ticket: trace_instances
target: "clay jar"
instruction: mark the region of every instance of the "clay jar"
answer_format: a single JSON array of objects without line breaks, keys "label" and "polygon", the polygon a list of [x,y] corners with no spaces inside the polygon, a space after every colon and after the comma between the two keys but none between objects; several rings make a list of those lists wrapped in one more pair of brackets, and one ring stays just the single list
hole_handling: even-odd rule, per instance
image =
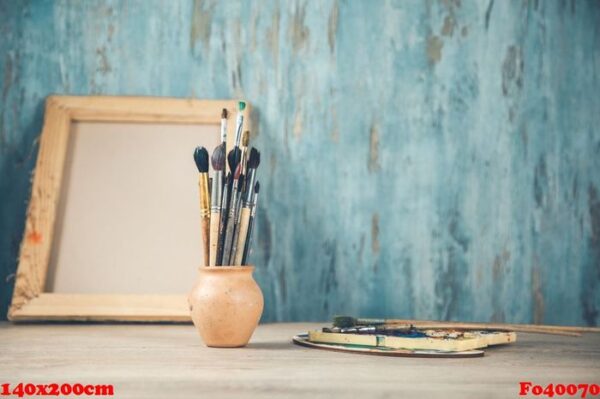
[{"label": "clay jar", "polygon": [[263,295],[252,275],[254,266],[216,266],[214,267],[200,267],[197,281],[188,298],[192,320],[202,339],[208,347],[241,347],[247,344],[259,321],[263,310]]}]

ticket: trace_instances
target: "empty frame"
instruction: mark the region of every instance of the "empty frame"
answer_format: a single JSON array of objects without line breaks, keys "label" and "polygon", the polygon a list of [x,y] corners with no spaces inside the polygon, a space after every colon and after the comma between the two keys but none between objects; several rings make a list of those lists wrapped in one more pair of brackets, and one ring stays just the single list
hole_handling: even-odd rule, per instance
[{"label": "empty frame", "polygon": [[196,100],[137,97],[75,97],[53,96],[47,99],[46,112],[12,302],[9,312],[10,320],[190,321],[186,297],[196,276],[202,253],[199,222],[197,174],[192,155],[195,145],[203,145],[211,151],[220,141],[220,118],[222,107],[228,110],[228,142],[233,137],[236,101]]}]

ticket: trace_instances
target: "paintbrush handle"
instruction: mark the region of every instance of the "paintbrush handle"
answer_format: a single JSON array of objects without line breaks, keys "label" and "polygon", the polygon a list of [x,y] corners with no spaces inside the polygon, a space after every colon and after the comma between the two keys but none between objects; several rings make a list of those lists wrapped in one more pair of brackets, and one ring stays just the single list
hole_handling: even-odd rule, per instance
[{"label": "paintbrush handle", "polygon": [[[523,332],[549,334],[571,336],[580,336],[582,332],[586,332],[585,328],[555,326],[516,324],[492,323],[447,322],[435,321],[405,320],[386,320],[385,326],[396,327],[403,325],[412,325],[418,328],[455,328],[460,329],[462,328],[488,330],[500,330],[504,329],[511,330],[518,332]],[[587,332],[595,332],[587,330]]]},{"label": "paintbrush handle", "polygon": [[241,215],[239,225],[237,230],[238,232],[238,240],[237,240],[235,256],[233,264],[237,266],[242,264],[244,253],[245,246],[248,230],[250,217],[251,213],[251,209],[247,207],[243,207],[241,211]]},{"label": "paintbrush handle", "polygon": [[501,324],[471,323],[434,322],[436,323],[424,322],[423,323],[416,322],[411,324],[388,324],[379,328],[383,330],[392,331],[408,330],[413,327],[420,330],[435,329],[477,330],[492,331],[505,330],[521,332],[547,334],[568,336],[572,336],[576,337],[581,335],[580,333],[567,331],[546,329],[542,328],[532,328],[532,326],[521,325]]},{"label": "paintbrush handle", "polygon": [[217,212],[212,212],[210,220],[210,245],[209,266],[217,266],[217,256],[219,244],[220,217],[221,211]]},{"label": "paintbrush handle", "polygon": [[249,224],[248,229],[243,255],[242,264],[247,264],[247,259],[250,253],[251,247],[252,247],[253,231],[254,228],[256,211],[257,207],[258,193],[255,191],[252,195],[252,199],[250,203],[250,216],[248,224]]},{"label": "paintbrush handle", "polygon": [[209,266],[210,250],[210,217],[203,217],[201,220],[201,225],[203,245],[203,254],[204,266]]},{"label": "paintbrush handle", "polygon": [[234,232],[232,240],[232,246],[230,258],[232,265],[236,265],[235,260],[236,256],[237,256],[239,235],[240,231],[239,227],[241,217],[242,199],[242,193],[238,190],[237,201],[235,206],[234,227]]},{"label": "paintbrush handle", "polygon": [[252,238],[254,222],[254,218],[251,214],[248,224],[248,230],[246,240],[244,244],[244,248],[242,262],[243,265],[247,264],[248,258],[250,251],[252,243]]},{"label": "paintbrush handle", "polygon": [[208,266],[209,262],[210,222],[210,199],[209,184],[208,173],[199,173],[200,207],[201,229],[203,244],[204,262],[204,266]]},{"label": "paintbrush handle", "polygon": [[231,265],[236,265],[235,260],[236,256],[237,256],[239,233],[239,212],[236,212],[235,225],[234,231],[232,239],[232,244],[230,258]]}]

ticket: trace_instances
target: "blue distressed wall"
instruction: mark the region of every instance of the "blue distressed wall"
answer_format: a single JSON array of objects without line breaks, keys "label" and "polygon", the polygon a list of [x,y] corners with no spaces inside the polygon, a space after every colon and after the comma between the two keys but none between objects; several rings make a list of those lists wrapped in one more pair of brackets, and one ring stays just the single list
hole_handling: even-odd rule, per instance
[{"label": "blue distressed wall", "polygon": [[323,320],[335,313],[451,319],[578,324],[598,324],[600,307],[600,1],[357,1],[0,1],[0,308],[3,315],[9,303],[42,118],[44,98],[50,93],[140,95],[212,98],[244,97],[254,105],[258,128],[253,142],[263,151],[262,186],[255,256],[258,280],[267,299],[263,320]]}]

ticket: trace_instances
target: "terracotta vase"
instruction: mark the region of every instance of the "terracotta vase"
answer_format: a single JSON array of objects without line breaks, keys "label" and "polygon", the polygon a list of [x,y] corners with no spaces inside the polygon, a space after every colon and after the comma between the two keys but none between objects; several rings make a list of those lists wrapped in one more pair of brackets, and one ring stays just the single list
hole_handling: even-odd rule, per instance
[{"label": "terracotta vase", "polygon": [[254,266],[217,266],[215,267],[200,267],[197,281],[188,298],[193,322],[205,344],[210,347],[241,347],[247,344],[259,321],[263,310],[263,295],[252,275]]}]

